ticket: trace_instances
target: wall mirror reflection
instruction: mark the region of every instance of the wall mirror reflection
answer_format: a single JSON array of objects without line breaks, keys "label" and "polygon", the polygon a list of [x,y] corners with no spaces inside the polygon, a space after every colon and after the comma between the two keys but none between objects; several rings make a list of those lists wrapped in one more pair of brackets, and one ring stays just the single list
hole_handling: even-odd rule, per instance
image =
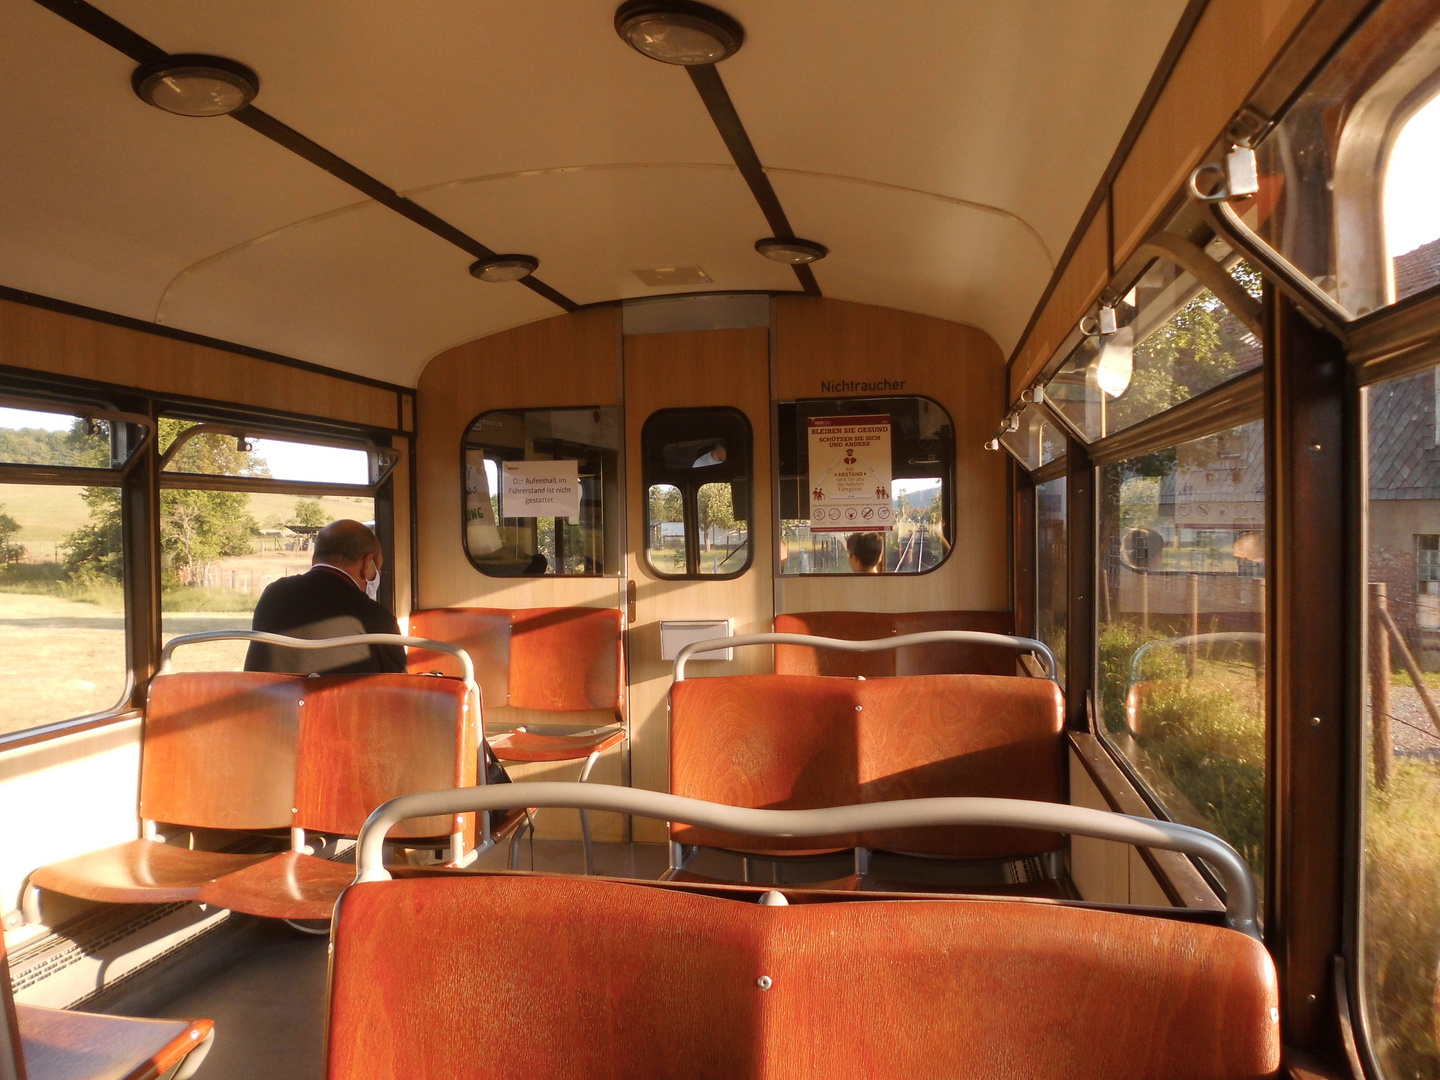
[{"label": "wall mirror reflection", "polygon": [[873,398],[813,399],[779,403],[777,432],[781,530],[779,560],[782,575],[922,573],[935,569],[948,556],[953,528],[954,434],[951,418],[935,400],[917,396]]},{"label": "wall mirror reflection", "polygon": [[620,465],[621,433],[618,409],[612,407],[552,409],[496,410],[481,414],[466,430],[462,451],[463,541],[468,558],[478,570],[492,576],[589,576],[621,574],[620,511]]}]

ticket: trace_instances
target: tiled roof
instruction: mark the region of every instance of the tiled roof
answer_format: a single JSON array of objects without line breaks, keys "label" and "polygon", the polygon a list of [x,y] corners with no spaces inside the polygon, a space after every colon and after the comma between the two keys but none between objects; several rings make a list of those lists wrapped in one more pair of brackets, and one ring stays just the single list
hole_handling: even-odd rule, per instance
[{"label": "tiled roof", "polygon": [[1399,500],[1440,498],[1440,447],[1436,447],[1436,371],[1425,371],[1416,375],[1377,384],[1370,390],[1370,486],[1372,499]]},{"label": "tiled roof", "polygon": [[1393,258],[1396,293],[1396,299],[1402,299],[1440,283],[1440,238]]}]

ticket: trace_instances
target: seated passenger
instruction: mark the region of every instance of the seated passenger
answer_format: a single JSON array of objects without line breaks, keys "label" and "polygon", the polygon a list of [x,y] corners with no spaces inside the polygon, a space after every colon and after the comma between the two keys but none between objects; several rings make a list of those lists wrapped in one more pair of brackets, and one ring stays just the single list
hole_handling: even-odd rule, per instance
[{"label": "seated passenger", "polygon": [[[315,537],[311,571],[275,581],[265,588],[254,611],[251,629],[309,639],[372,633],[399,634],[397,619],[374,600],[384,559],[376,534],[359,521],[344,519],[329,523]],[[245,662],[245,670],[297,674],[339,674],[407,671],[405,649],[398,645],[357,645],[326,649],[293,649],[252,641]]]},{"label": "seated passenger", "polygon": [[884,555],[884,543],[883,534],[878,532],[859,532],[850,534],[847,538],[846,545],[851,569],[853,573],[874,574],[880,573]]}]

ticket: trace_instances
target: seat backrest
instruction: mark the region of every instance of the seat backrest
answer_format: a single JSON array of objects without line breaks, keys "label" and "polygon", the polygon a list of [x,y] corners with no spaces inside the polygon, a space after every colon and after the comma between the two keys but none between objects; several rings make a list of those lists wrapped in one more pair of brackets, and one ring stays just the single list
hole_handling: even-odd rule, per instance
[{"label": "seat backrest", "polygon": [[[1009,675],[1016,673],[1016,652],[1012,649],[981,645],[948,643],[866,653],[849,653],[791,645],[775,645],[775,672],[781,674],[881,677],[895,675],[958,673]],[[776,615],[774,622],[775,632],[804,634],[850,640],[870,640],[940,630],[968,630],[1007,634],[1014,634],[1014,618],[1011,612],[949,610],[910,612],[817,611]]]},{"label": "seat backrest", "polygon": [[[851,681],[799,676],[745,675],[691,679],[672,685],[670,723],[671,793],[727,805],[779,809],[806,809],[858,802],[859,786],[856,702]],[[761,851],[788,851],[857,846],[858,837],[850,835],[828,838],[742,837],[676,823],[671,825],[671,840],[683,843]]]},{"label": "seat backrest", "polygon": [[[411,614],[409,624],[411,634],[461,645],[472,656],[485,707],[509,706],[553,712],[574,712],[606,709],[622,719],[625,701],[624,616],[618,609],[574,607],[503,609],[467,608],[422,609]],[[416,649],[410,651],[408,664],[410,672],[439,671],[458,676],[458,666],[450,656]]]},{"label": "seat backrest", "polygon": [[[476,680],[481,690],[482,707],[506,706],[509,691],[510,643],[510,618],[507,610],[470,607],[420,609],[411,613],[408,623],[410,635],[460,645],[471,656]],[[439,672],[455,678],[462,676],[459,662],[449,654],[414,648],[407,650],[407,667],[411,673]]]},{"label": "seat backrest", "polygon": [[[1077,907],[976,900],[855,900],[776,907],[658,887],[582,878],[468,875],[361,884],[346,890],[336,911],[325,1075],[332,1080],[474,1075],[477,1054],[494,1080],[605,1080],[625,1076],[787,1080],[892,1076],[970,1080],[1027,1076],[1145,1080],[1159,1076],[1204,1080],[1274,1077],[1281,1063],[1274,964],[1259,942],[1230,929]],[[503,956],[496,953],[495,927],[505,931]]]},{"label": "seat backrest", "polygon": [[[367,674],[303,679],[304,698],[301,719],[294,825],[316,832],[354,836],[377,805],[402,795],[445,788],[474,786],[476,779],[477,742],[476,725],[464,684],[454,679],[405,674]],[[463,831],[467,848],[474,845],[474,814],[407,820],[391,831],[397,837],[440,837]]]},{"label": "seat backrest", "polygon": [[510,704],[517,707],[559,712],[611,709],[619,719],[623,714],[625,698],[625,676],[623,642],[624,614],[615,608],[525,608],[511,611],[510,680]]},{"label": "seat backrest", "polygon": [[150,685],[144,725],[139,809],[143,818],[196,827],[223,829],[281,829],[290,827],[294,805],[300,698],[305,680],[297,676],[259,672],[191,672],[157,675]]},{"label": "seat backrest", "polygon": [[[859,705],[860,802],[955,796],[1015,798],[1064,803],[1068,801],[1068,769],[1065,755],[1063,701],[1057,685],[1048,679],[987,675],[928,675],[852,682]],[[1058,850],[1065,843],[1059,834],[1000,828],[971,827],[963,829],[926,829],[866,832],[861,843],[870,848],[964,858],[1011,858]]]},{"label": "seat backrest", "polygon": [[[981,796],[1068,802],[1068,782],[1063,737],[1063,703],[1057,686],[1050,680],[988,675],[934,675],[864,680],[812,676],[752,675],[691,678],[671,686],[671,793],[737,806],[764,808],[815,808],[921,797]],[[958,830],[876,831],[834,839],[832,846],[857,846],[968,858],[1016,858],[1059,849],[1064,839],[1057,834],[979,827]],[[819,846],[808,838],[744,837],[672,823],[672,841],[758,851],[808,850]]]}]

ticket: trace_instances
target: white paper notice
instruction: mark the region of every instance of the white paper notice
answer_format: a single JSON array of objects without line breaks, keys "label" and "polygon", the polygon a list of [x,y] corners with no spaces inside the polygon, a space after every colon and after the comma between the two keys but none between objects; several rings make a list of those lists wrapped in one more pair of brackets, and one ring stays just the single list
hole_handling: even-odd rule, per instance
[{"label": "white paper notice", "polygon": [[503,463],[501,513],[504,518],[527,518],[548,517],[577,518],[580,510],[580,489],[577,460],[556,460],[552,461],[512,461]]},{"label": "white paper notice", "polygon": [[893,529],[891,435],[890,415],[866,415],[810,418],[808,430],[810,501],[810,527],[812,531],[835,532],[880,531]]}]

